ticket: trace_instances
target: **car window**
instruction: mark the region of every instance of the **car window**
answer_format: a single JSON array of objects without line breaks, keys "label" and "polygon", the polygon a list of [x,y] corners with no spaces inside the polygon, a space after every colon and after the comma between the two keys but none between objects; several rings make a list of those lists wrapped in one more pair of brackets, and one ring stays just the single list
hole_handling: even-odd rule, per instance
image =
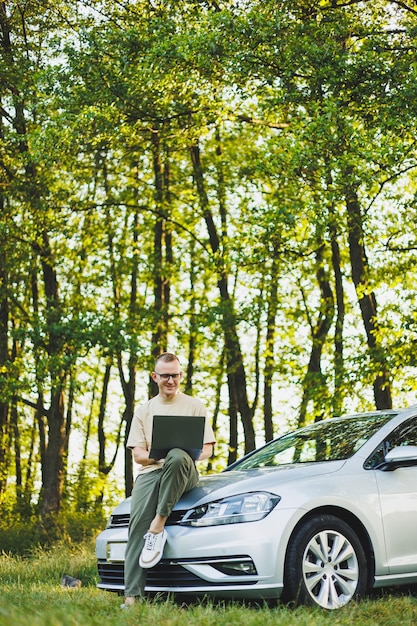
[{"label": "car window", "polygon": [[376,467],[380,464],[384,462],[386,454],[395,447],[410,445],[417,446],[417,422],[416,418],[412,418],[399,426],[395,429],[384,439],[365,463],[364,467],[367,469],[371,469]]},{"label": "car window", "polygon": [[393,417],[393,413],[388,414],[374,414],[344,418],[335,418],[316,423],[310,426],[300,429],[271,442],[262,448],[233,465],[233,469],[248,469],[264,467],[273,467],[297,463],[323,462],[347,459],[359,449],[384,423]]}]

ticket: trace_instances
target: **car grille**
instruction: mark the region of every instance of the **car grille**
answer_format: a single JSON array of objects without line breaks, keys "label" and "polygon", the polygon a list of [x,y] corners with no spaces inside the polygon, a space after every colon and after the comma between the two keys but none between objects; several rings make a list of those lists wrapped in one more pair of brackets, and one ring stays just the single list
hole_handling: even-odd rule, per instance
[{"label": "car grille", "polygon": [[[188,589],[195,587],[201,587],[208,588],[211,586],[227,586],[231,583],[226,580],[223,582],[210,582],[202,579],[189,571],[180,565],[173,564],[168,560],[162,560],[158,565],[148,570],[146,587],[166,589],[172,588],[179,589],[183,588]],[[98,561],[98,572],[102,583],[106,585],[124,585],[124,568],[123,563],[108,563],[104,561]],[[234,581],[232,585],[252,585],[254,581],[247,581],[243,580],[238,582]]]},{"label": "car grille", "polygon": [[[129,524],[130,514],[112,515],[110,521],[109,528],[114,528],[127,527]],[[167,520],[166,525],[176,525],[180,523],[186,511],[173,511]]]},{"label": "car grille", "polygon": [[105,561],[98,561],[98,573],[100,578],[103,583],[110,585],[124,585],[124,567],[123,563],[109,563]]},{"label": "car grille", "polygon": [[110,521],[109,528],[115,528],[124,527],[128,526],[130,517],[130,514],[125,514],[123,515],[112,515]]}]

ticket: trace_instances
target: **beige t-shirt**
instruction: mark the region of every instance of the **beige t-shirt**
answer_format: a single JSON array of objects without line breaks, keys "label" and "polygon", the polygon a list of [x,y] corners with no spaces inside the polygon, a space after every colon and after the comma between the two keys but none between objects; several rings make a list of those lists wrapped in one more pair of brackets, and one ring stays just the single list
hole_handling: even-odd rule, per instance
[{"label": "beige t-shirt", "polygon": [[[132,421],[127,443],[127,448],[133,448],[137,446],[149,450],[151,446],[153,422],[153,416],[158,414],[169,415],[200,415],[206,417],[203,443],[215,443],[215,437],[209,421],[207,418],[207,411],[205,406],[199,399],[180,392],[174,398],[167,401],[158,395],[138,407],[135,411]],[[163,464],[163,458],[161,460],[151,465],[140,467],[139,473],[143,473],[160,468]]]}]

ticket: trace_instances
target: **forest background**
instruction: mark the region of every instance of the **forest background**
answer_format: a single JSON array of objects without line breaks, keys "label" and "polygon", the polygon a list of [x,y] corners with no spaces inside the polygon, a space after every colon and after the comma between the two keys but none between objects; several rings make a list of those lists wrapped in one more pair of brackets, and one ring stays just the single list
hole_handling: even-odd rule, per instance
[{"label": "forest background", "polygon": [[374,0],[97,1],[23,0],[0,3],[0,524],[7,529],[36,520],[39,532],[61,534],[70,518],[79,529],[86,518],[99,527],[110,506],[133,488],[134,468],[124,445],[135,405],[155,393],[148,375],[160,350],[176,351],[185,370],[184,390],[206,401],[218,440],[215,455],[201,471],[217,471],[256,446],[290,428],[349,411],[392,408],[416,402],[417,101],[417,7],[414,2]]}]

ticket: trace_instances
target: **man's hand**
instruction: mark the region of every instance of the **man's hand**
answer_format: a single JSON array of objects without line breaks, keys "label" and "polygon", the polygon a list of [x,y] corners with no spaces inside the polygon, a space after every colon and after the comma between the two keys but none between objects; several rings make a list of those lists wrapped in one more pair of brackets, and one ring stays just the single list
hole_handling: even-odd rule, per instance
[{"label": "man's hand", "polygon": [[135,462],[143,466],[147,466],[156,463],[156,460],[154,459],[149,458],[149,451],[145,449],[138,446],[137,446],[132,449],[133,454],[133,458]]},{"label": "man's hand", "polygon": [[213,453],[213,445],[212,443],[208,443],[203,445],[203,448],[201,453],[198,459],[196,460],[201,461],[207,459],[211,457]]}]

